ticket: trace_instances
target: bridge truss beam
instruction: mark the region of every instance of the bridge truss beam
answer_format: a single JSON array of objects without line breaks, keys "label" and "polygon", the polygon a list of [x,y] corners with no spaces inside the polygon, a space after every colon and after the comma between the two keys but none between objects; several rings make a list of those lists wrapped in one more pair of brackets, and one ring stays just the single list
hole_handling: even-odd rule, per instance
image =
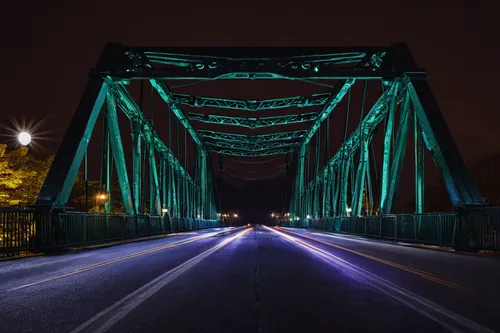
[{"label": "bridge truss beam", "polygon": [[211,124],[226,125],[237,126],[254,129],[273,126],[294,124],[298,123],[309,122],[317,119],[317,113],[310,113],[294,115],[279,116],[255,118],[248,118],[214,115],[208,115],[193,113],[189,113],[188,116],[190,121],[196,121]]},{"label": "bridge truss beam", "polygon": [[218,154],[225,155],[245,157],[261,157],[279,155],[284,155],[289,153],[293,151],[293,149],[285,149],[281,149],[261,151],[253,151],[239,150],[241,151],[230,149],[210,149],[210,151]]},{"label": "bridge truss beam", "polygon": [[204,138],[213,139],[219,141],[224,141],[238,143],[255,144],[271,142],[276,141],[281,141],[294,140],[301,139],[305,135],[306,131],[302,130],[290,132],[284,132],[268,134],[256,135],[234,134],[233,133],[217,132],[206,130],[200,130],[199,133]]},{"label": "bridge truss beam", "polygon": [[255,144],[250,144],[233,143],[225,141],[218,142],[205,142],[209,146],[221,148],[241,150],[248,151],[258,152],[263,151],[276,149],[280,149],[286,147],[293,147],[298,145],[298,142],[275,142]]},{"label": "bridge truss beam", "polygon": [[[369,213],[387,214],[391,212],[406,152],[408,131],[413,127],[416,213],[424,212],[423,167],[425,147],[429,150],[444,179],[452,204],[457,207],[484,205],[484,201],[465,165],[446,125],[428,84],[425,72],[417,67],[407,46],[401,43],[386,47],[320,48],[220,48],[216,49],[128,47],[117,44],[107,44],[96,69],[91,70],[88,86],[36,203],[59,207],[66,204],[81,163],[86,156],[87,146],[102,106],[107,105],[104,114],[106,135],[103,135],[103,163],[106,169],[105,186],[109,190],[109,174],[111,155],[115,162],[126,212],[138,214],[144,206],[137,198],[144,190],[143,168],[148,164],[149,184],[149,212],[157,214],[167,206],[176,215],[212,217],[215,212],[209,151],[220,154],[251,157],[287,154],[297,150],[296,173],[290,206],[291,215],[300,218]],[[307,80],[334,79],[339,80],[330,93],[266,100],[235,100],[174,94],[167,85],[166,80],[268,79],[288,79]],[[142,113],[142,103],[136,105],[125,87],[133,80],[147,80],[196,143],[196,173],[191,177],[169,148],[158,137],[153,124]],[[347,97],[347,115],[349,114],[352,88],[356,82],[364,85],[361,103],[361,113],[356,129],[347,137],[348,122],[346,118],[343,143],[334,155],[330,157],[329,116]],[[321,112],[271,117],[234,117],[223,115],[186,114],[180,105],[252,111],[292,107],[322,106]],[[307,122],[313,122],[309,130],[261,135],[248,135],[196,130],[190,121],[245,127],[251,129]],[[130,188],[116,110],[122,110],[132,123],[132,183]],[[383,87],[379,98],[368,112],[364,113],[367,84],[378,80]],[[372,159],[375,134],[383,122],[383,152],[380,166]],[[327,151],[320,169],[324,128]],[[141,163],[143,146],[147,163]],[[374,177],[374,170],[380,170],[380,179]],[[157,154],[160,160],[158,176]]]},{"label": "bridge truss beam", "polygon": [[276,99],[254,100],[238,100],[218,98],[211,97],[195,96],[180,94],[174,94],[175,99],[181,104],[187,105],[193,107],[209,107],[234,110],[252,111],[253,112],[257,111],[270,110],[293,107],[306,107],[323,106],[330,95],[329,93],[322,93],[308,96],[298,96]]}]

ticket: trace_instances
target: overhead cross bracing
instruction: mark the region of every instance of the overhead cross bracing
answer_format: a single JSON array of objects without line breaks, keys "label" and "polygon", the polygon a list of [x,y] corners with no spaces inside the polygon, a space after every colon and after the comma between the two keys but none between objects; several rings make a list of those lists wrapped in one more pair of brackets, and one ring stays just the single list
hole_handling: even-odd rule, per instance
[{"label": "overhead cross bracing", "polygon": [[[351,211],[358,215],[369,202],[369,213],[390,213],[402,167],[407,134],[413,123],[417,213],[423,212],[423,147],[429,150],[444,179],[452,203],[456,206],[485,204],[462,160],[428,85],[425,71],[417,67],[406,44],[399,43],[390,46],[374,47],[199,48],[171,47],[139,47],[107,44],[96,69],[91,70],[89,85],[39,197],[39,202],[59,206],[66,203],[101,108],[105,104],[106,129],[113,136],[104,143],[103,164],[109,163],[112,151],[127,213],[140,213],[144,205],[145,179],[141,171],[148,170],[149,211],[159,213],[169,207],[178,214],[213,217],[215,213],[211,158],[225,155],[243,157],[286,156],[286,171],[292,170],[295,175],[289,208],[295,217],[344,215]],[[198,87],[198,92],[206,86],[226,82],[232,85],[249,79],[253,85],[274,81],[308,84],[322,91],[284,96],[267,91],[265,99],[251,96],[239,98],[203,93],[186,93],[183,87]],[[118,111],[122,111],[130,121],[132,144],[132,186],[130,190],[126,161],[119,134]],[[383,128],[383,158],[372,159],[376,143],[374,137],[379,128]],[[160,113],[175,117],[177,125],[168,128],[154,119]],[[139,102],[132,102],[133,88],[140,84]],[[354,123],[348,119],[350,110],[359,114]],[[336,147],[332,138],[336,135],[342,137],[342,143]],[[163,103],[161,108],[155,106],[154,97]],[[148,98],[150,111],[147,117],[145,113]],[[179,125],[188,135],[180,136]],[[178,84],[179,80],[190,81],[183,86]],[[380,179],[371,179],[375,173]]]}]

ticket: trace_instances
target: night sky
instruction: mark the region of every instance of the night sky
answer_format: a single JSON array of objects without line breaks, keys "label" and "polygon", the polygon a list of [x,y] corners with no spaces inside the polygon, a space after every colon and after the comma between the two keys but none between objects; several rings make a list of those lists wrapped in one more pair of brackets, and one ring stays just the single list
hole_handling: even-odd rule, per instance
[{"label": "night sky", "polygon": [[[500,121],[498,94],[500,86],[496,80],[499,75],[498,17],[499,5],[497,1],[394,1],[330,1],[323,4],[308,1],[294,7],[293,2],[278,4],[252,2],[253,8],[241,2],[221,3],[168,2],[90,1],[51,1],[51,6],[41,1],[14,1],[3,4],[0,14],[0,32],[2,39],[2,51],[0,55],[2,66],[0,97],[1,124],[9,126],[10,118],[45,119],[42,131],[51,131],[49,141],[44,141],[42,154],[54,154],[69,123],[85,86],[89,69],[94,67],[105,42],[114,41],[127,45],[148,46],[326,46],[387,45],[401,40],[408,43],[419,66],[427,69],[431,86],[466,163],[471,164],[486,156],[500,152],[498,125]],[[221,194],[228,206],[237,207],[251,217],[251,207],[258,206],[261,211],[281,210],[283,180],[242,185],[240,180],[237,190],[221,182]],[[247,190],[245,205],[236,203],[236,195]]]}]

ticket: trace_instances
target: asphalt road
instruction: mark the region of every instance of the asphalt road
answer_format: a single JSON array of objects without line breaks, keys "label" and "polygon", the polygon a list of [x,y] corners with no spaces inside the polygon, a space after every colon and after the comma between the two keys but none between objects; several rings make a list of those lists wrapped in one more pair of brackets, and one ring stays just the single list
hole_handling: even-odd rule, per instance
[{"label": "asphalt road", "polygon": [[302,230],[254,227],[203,231],[175,235],[158,239],[53,256],[28,258],[0,263],[0,332],[283,332],[491,332],[499,330],[497,285],[500,273],[500,261],[495,257],[459,254],[420,249]]}]

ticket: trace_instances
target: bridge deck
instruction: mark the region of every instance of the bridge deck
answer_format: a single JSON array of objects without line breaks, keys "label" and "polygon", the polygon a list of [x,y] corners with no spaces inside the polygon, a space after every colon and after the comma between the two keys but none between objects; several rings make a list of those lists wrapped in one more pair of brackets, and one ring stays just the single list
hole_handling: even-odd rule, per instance
[{"label": "bridge deck", "polygon": [[[500,277],[500,260],[494,257],[448,253],[348,238],[311,231],[256,227],[241,229],[200,231],[174,235],[159,239],[55,256],[23,259],[0,263],[1,331],[74,332],[205,332],[420,332],[441,332],[453,328],[469,332],[484,331],[484,326],[494,330],[500,329],[500,325],[496,318],[499,292],[496,284]],[[473,323],[459,316],[468,317]]]}]

